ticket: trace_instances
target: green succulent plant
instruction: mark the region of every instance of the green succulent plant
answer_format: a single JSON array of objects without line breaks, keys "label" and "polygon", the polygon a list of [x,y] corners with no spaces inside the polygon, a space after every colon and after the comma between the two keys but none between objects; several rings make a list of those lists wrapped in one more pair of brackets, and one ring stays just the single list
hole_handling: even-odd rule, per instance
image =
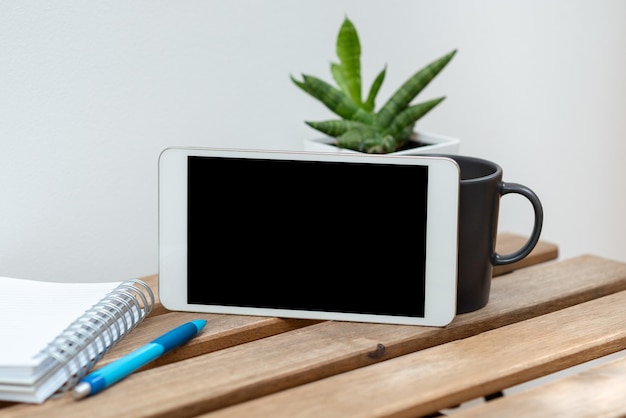
[{"label": "green succulent plant", "polygon": [[336,138],[337,147],[352,149],[360,152],[384,154],[396,151],[408,141],[413,133],[415,124],[419,119],[444,100],[445,96],[415,104],[410,103],[448,63],[456,53],[456,49],[437,59],[416,72],[400,87],[378,111],[375,110],[375,101],[386,74],[386,65],[373,81],[366,98],[362,101],[361,56],[361,47],[357,31],[353,23],[346,17],[341,25],[336,42],[336,52],[340,63],[331,63],[331,74],[337,84],[338,88],[312,75],[302,74],[302,81],[290,76],[291,80],[304,91],[321,102],[342,119],[318,121],[304,121],[307,125],[327,135]]}]

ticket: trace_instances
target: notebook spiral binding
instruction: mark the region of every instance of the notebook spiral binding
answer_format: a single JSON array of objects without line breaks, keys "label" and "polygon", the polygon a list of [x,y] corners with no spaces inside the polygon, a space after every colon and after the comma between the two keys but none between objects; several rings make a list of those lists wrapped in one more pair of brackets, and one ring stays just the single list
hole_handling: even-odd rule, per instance
[{"label": "notebook spiral binding", "polygon": [[58,364],[65,372],[65,380],[61,387],[52,396],[58,397],[75,386],[91,369],[100,359],[105,354],[149,315],[153,308],[155,299],[152,291],[146,283],[136,278],[122,283],[106,295],[100,302],[93,306],[52,341],[45,350]]}]

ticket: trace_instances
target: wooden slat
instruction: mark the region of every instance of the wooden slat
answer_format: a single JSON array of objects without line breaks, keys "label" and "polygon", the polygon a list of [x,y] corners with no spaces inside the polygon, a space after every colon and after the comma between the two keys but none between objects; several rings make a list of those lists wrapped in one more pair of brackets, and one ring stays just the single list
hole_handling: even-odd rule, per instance
[{"label": "wooden slat", "polygon": [[579,418],[606,417],[626,417],[626,358],[620,358],[581,372],[513,395],[509,395],[490,402],[456,412],[454,416],[460,418],[481,418],[515,416],[530,418],[556,417]]},{"label": "wooden slat", "polygon": [[241,344],[321,322],[317,320],[293,319],[285,319],[270,317],[208,314],[184,312],[172,312],[153,317],[148,317],[140,326],[142,332],[132,332],[121,341],[97,363],[97,369],[127,354],[133,350],[153,340],[169,330],[188,321],[195,319],[207,319],[207,324],[202,333],[183,346],[145,366],[144,370],[149,368],[158,367],[188,358]]},{"label": "wooden slat", "polygon": [[[626,323],[623,318],[626,304],[626,291],[609,296],[452,343],[404,356],[225,409],[206,416],[228,418],[256,416],[287,417],[413,417],[431,413],[482,396],[498,391],[510,386],[626,348]],[[508,409],[515,416],[529,416],[523,412],[533,410],[532,404],[520,409]],[[624,404],[623,385],[619,402]],[[498,417],[511,415],[495,413]],[[616,395],[616,388],[608,392]],[[572,402],[568,396],[563,402]],[[536,416],[554,416],[546,413]],[[493,410],[503,412],[493,405]],[[486,416],[480,413],[472,416]]]},{"label": "wooden slat", "polygon": [[[446,342],[468,337],[472,335],[626,289],[626,264],[591,256],[583,256],[561,262],[549,263],[518,270],[493,282],[491,303],[479,311],[457,316],[449,326],[444,328],[337,322],[328,321],[284,333],[134,374],[97,396],[77,403],[66,397],[49,401],[37,409],[7,408],[15,416],[63,417],[71,413],[87,416],[96,411],[102,416],[187,416],[210,411],[333,375],[393,358]],[[114,410],[107,405],[117,405]]]}]

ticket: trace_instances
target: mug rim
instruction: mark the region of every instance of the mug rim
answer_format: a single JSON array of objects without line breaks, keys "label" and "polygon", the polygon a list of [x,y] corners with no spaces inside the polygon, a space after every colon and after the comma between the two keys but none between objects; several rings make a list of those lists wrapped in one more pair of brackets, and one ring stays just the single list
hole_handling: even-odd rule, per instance
[{"label": "mug rim", "polygon": [[473,163],[478,163],[489,167],[493,169],[493,172],[485,175],[479,176],[475,176],[470,178],[464,179],[460,175],[460,183],[471,183],[483,181],[486,181],[495,177],[501,176],[503,171],[500,165],[492,161],[483,158],[466,155],[446,154],[432,154],[432,156],[436,156],[441,157],[452,159],[459,167],[459,172],[461,175],[461,169],[460,164],[458,160],[462,160],[466,162]]}]

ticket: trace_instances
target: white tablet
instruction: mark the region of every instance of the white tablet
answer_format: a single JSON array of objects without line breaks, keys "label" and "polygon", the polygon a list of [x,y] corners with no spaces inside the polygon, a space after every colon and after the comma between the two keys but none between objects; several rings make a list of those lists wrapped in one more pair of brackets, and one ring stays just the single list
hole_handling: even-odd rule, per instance
[{"label": "white tablet", "polygon": [[433,326],[445,326],[454,318],[456,303],[457,239],[459,172],[457,164],[449,158],[335,153],[322,153],[173,147],[163,151],[159,159],[159,295],[162,305],[171,310],[215,313]]}]

